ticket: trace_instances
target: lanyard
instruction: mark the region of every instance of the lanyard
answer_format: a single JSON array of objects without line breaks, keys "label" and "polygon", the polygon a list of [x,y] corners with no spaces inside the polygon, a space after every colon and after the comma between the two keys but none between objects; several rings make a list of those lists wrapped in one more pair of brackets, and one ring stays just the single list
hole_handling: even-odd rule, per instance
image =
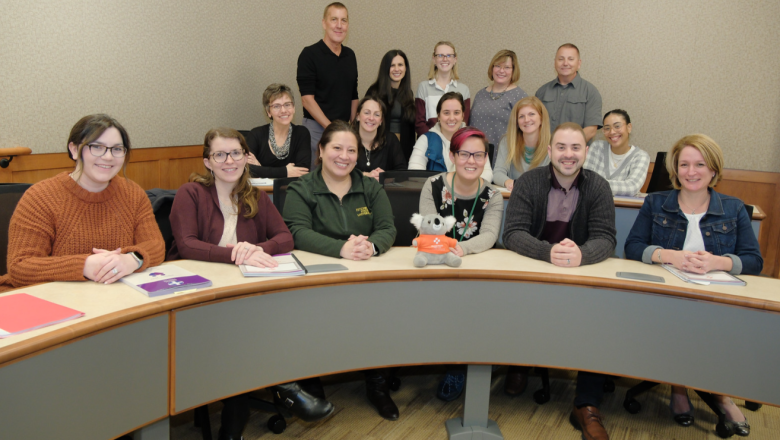
[{"label": "lanyard", "polygon": [[[478,178],[478,187],[471,210],[470,214],[466,220],[464,228],[464,232],[458,240],[458,242],[461,242],[472,220],[475,207],[479,198],[481,187],[481,180],[482,179]],[[451,182],[452,196],[452,213],[453,217],[457,218],[455,214],[455,194],[454,189],[455,173],[453,173],[452,184]],[[456,225],[453,225],[453,238],[456,237]]]}]

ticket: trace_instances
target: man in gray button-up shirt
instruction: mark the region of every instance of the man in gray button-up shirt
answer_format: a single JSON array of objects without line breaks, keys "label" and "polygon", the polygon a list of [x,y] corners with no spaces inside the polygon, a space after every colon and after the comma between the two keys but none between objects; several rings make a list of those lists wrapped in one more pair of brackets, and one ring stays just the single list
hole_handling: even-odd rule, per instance
[{"label": "man in gray button-up shirt", "polygon": [[574,122],[582,126],[586,136],[586,140],[589,144],[602,124],[602,98],[596,87],[578,75],[578,71],[581,66],[581,61],[578,48],[569,42],[559,47],[555,60],[555,67],[558,77],[539,88],[535,94],[544,104],[550,116],[550,127],[551,131],[564,122]]}]

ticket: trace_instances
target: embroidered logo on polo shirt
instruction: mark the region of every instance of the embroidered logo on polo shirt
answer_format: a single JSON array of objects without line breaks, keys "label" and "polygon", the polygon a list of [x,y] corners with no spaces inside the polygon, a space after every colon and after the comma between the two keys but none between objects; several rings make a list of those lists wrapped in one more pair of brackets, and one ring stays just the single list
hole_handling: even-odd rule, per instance
[{"label": "embroidered logo on polo shirt", "polygon": [[360,208],[356,208],[357,215],[358,217],[366,215],[372,215],[367,207],[362,207]]}]

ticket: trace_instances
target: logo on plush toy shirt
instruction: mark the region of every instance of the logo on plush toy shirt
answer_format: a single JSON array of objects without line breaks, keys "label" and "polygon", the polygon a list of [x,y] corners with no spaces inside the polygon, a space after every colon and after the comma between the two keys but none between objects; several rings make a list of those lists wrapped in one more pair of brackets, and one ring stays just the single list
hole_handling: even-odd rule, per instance
[{"label": "logo on plush toy shirt", "polygon": [[360,208],[356,208],[357,215],[358,217],[366,215],[372,215],[367,207],[362,207]]},{"label": "logo on plush toy shirt", "polygon": [[437,236],[433,241],[436,245],[440,244],[440,240]]}]

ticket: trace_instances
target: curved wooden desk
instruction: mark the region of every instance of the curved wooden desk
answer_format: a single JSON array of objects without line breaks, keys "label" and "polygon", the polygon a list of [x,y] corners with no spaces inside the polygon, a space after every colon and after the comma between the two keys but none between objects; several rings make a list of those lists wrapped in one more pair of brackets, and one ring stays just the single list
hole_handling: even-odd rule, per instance
[{"label": "curved wooden desk", "polygon": [[[10,438],[111,438],[146,425],[147,438],[167,438],[167,416],[235,394],[299,378],[390,365],[454,363],[477,364],[519,364],[578,369],[680,384],[779,406],[780,384],[775,379],[780,347],[774,338],[756,338],[755,334],[780,334],[780,280],[747,276],[748,287],[696,286],[681,282],[659,267],[615,259],[582,268],[559,268],[498,249],[466,258],[459,269],[437,266],[416,269],[411,266],[414,249],[394,248],[386,255],[363,262],[341,261],[350,271],[300,277],[260,279],[243,278],[236,267],[193,261],[175,263],[213,280],[213,289],[150,299],[121,284],[106,286],[89,283],[50,283],[20,290],[87,312],[85,318],[0,341],[0,425]],[[487,391],[471,387],[484,379],[484,370],[468,387],[465,418],[476,426],[487,419]],[[664,276],[666,284],[637,282],[615,278],[616,271],[634,271]],[[329,258],[296,251],[305,265],[334,261]],[[717,331],[713,325],[729,323],[729,332]]]}]

